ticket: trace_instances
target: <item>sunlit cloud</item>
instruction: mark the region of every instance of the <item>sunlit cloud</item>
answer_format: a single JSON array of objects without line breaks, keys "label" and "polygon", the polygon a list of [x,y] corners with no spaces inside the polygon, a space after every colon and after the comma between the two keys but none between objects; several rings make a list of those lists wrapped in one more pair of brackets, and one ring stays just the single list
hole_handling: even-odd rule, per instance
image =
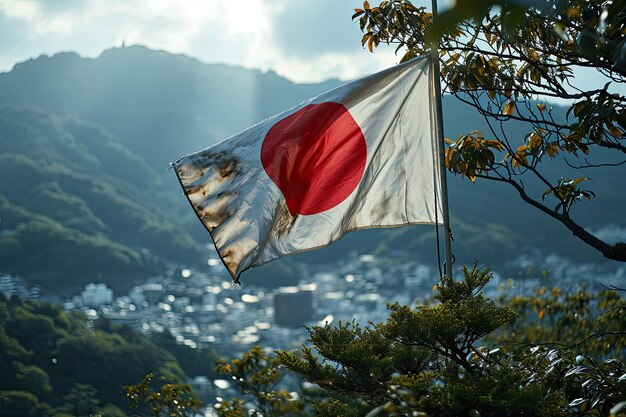
[{"label": "sunlit cloud", "polygon": [[84,56],[95,57],[106,49],[122,45],[141,44],[151,48],[186,54],[208,63],[223,63],[274,71],[297,82],[316,82],[329,78],[349,79],[378,70],[397,62],[390,49],[377,51],[374,55],[364,51],[359,44],[360,30],[350,19],[353,7],[360,2],[321,0],[311,3],[297,0],[167,0],[0,0],[0,70],[10,70],[15,63],[44,54],[50,55],[60,51],[75,51]]}]

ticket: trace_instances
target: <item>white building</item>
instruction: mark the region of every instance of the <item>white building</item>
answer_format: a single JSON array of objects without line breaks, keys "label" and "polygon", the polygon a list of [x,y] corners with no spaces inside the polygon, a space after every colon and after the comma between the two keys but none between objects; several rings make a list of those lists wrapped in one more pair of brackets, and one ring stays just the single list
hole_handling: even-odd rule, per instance
[{"label": "white building", "polygon": [[4,273],[0,273],[0,292],[8,299],[13,296],[17,296],[23,299],[37,299],[40,294],[40,290],[38,286],[33,286],[28,284],[21,278],[16,276],[12,276]]},{"label": "white building", "polygon": [[103,283],[95,284],[90,282],[81,293],[82,302],[84,306],[94,307],[98,307],[105,304],[110,304],[113,300],[113,292]]},{"label": "white building", "polygon": [[6,274],[0,274],[0,291],[9,299],[15,293],[15,289],[17,285],[17,278]]},{"label": "white building", "polygon": [[143,292],[143,288],[139,286],[135,286],[130,290],[129,295],[133,303],[137,306],[142,306],[143,302],[147,300]]}]

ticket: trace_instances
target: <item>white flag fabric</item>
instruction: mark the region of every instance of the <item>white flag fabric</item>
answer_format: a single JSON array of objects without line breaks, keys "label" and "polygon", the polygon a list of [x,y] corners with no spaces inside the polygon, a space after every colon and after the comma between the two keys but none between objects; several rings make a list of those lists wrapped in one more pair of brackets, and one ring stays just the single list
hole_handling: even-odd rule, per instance
[{"label": "white flag fabric", "polygon": [[433,224],[442,219],[440,191],[434,94],[430,57],[420,57],[380,72],[340,86],[266,120],[202,151],[183,157],[172,165],[194,210],[211,235],[218,253],[236,283],[243,271],[286,255],[326,246],[350,231],[367,228],[390,227],[412,224]]}]

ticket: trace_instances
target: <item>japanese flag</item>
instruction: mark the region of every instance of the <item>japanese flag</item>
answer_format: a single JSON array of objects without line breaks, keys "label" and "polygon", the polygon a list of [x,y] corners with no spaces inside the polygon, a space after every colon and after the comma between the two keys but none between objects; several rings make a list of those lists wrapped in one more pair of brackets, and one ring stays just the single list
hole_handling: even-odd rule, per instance
[{"label": "japanese flag", "polygon": [[202,151],[183,157],[172,165],[194,210],[211,235],[217,251],[236,283],[243,271],[286,255],[326,246],[350,231],[367,228],[393,227],[410,224],[433,224],[441,217],[439,168],[432,72],[429,57],[420,57],[364,78],[342,85],[268,119]]}]

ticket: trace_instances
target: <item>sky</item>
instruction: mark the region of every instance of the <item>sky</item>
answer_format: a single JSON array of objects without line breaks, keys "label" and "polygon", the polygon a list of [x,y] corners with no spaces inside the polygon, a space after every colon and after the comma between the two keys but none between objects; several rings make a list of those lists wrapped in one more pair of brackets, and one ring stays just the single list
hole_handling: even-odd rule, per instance
[{"label": "sky", "polygon": [[[295,82],[312,83],[334,78],[346,81],[381,70],[397,63],[401,57],[394,54],[394,47],[381,45],[373,54],[359,45],[362,34],[356,22],[350,21],[355,7],[362,7],[362,0],[68,0],[0,0],[0,72],[8,71],[17,63],[46,54],[50,55],[63,51],[74,51],[83,56],[96,57],[104,50],[125,45],[141,44],[151,48],[186,54],[207,63],[222,63],[275,72]],[[577,83],[585,87],[602,87],[606,81],[593,70],[576,72]],[[439,10],[444,10],[456,0],[438,0]],[[431,0],[416,0],[413,4],[431,6]],[[626,93],[626,86],[620,86],[615,92]],[[565,104],[562,100],[555,99],[554,103]]]},{"label": "sky", "polygon": [[362,0],[54,0],[0,0],[0,72],[8,71],[16,63],[45,54],[51,55],[61,51],[75,51],[84,56],[95,57],[108,48],[136,44],[188,55],[207,63],[223,63],[274,71],[296,82],[317,82],[331,78],[346,80],[374,72],[397,63],[400,59],[394,55],[393,47],[382,47],[373,54],[360,46],[361,33],[357,24],[350,20],[355,8],[361,6]]}]

